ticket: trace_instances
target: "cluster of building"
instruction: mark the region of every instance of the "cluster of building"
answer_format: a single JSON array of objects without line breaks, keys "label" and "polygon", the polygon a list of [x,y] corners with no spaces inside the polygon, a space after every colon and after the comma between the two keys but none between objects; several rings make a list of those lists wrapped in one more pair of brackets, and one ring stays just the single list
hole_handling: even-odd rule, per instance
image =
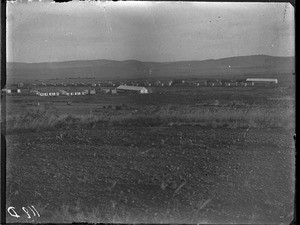
[{"label": "cluster of building", "polygon": [[238,80],[226,80],[224,79],[220,80],[216,79],[202,80],[198,81],[199,80],[183,80],[180,82],[176,82],[175,85],[194,86],[205,86],[216,87],[221,86],[228,87],[247,86],[251,86],[263,84],[263,85],[272,84],[277,84],[278,82],[278,80],[277,79],[261,78],[246,78],[248,79]]},{"label": "cluster of building", "polygon": [[94,88],[93,90],[75,91],[68,91],[64,90],[54,91],[39,91],[35,90],[31,91],[30,92],[35,94],[39,96],[43,96],[52,97],[63,95],[61,96],[75,96],[90,95],[94,95],[96,94],[96,90]]},{"label": "cluster of building", "polygon": [[[38,90],[32,90],[32,88],[24,87],[22,83],[3,90],[1,90],[9,94],[29,94],[33,95],[53,97],[58,96],[72,96],[95,95],[97,91],[97,93],[109,94],[126,93],[130,92],[132,93],[145,94],[152,93],[151,89],[152,83],[148,81],[141,82],[129,82],[128,86],[128,82],[120,84],[116,87],[116,83],[105,83],[101,88],[96,86],[88,88],[86,87],[70,87],[69,90],[62,90],[57,87],[56,88],[50,88],[46,87]],[[214,87],[223,86],[227,87],[242,86],[252,86],[262,84],[277,84],[279,80],[268,78],[248,78],[243,80],[219,80],[215,79],[205,80],[177,80],[167,81],[163,82],[158,80],[154,82],[154,86],[158,86],[162,87],[167,86],[207,86]]]}]

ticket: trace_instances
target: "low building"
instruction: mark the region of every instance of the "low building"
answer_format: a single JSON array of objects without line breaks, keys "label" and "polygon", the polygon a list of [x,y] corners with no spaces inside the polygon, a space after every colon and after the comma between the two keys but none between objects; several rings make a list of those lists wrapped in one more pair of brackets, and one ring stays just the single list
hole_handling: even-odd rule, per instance
[{"label": "low building", "polygon": [[60,94],[63,95],[67,95],[67,91],[65,90],[59,90]]},{"label": "low building", "polygon": [[214,84],[215,88],[216,86],[220,86],[218,87],[222,86],[222,82],[218,81],[214,82]]},{"label": "low building", "polygon": [[41,96],[48,96],[48,93],[46,92],[39,92],[38,95]]},{"label": "low building", "polygon": [[196,86],[207,86],[207,81],[198,81],[197,83],[196,81]]},{"label": "low building", "polygon": [[36,94],[40,96],[46,96],[53,97],[61,95],[60,94],[60,93],[55,91],[49,92],[41,92],[37,91]]},{"label": "low building", "polygon": [[119,85],[121,86],[117,87],[117,91],[120,92],[129,92],[134,93],[145,94],[149,93],[147,88],[140,86],[133,86],[123,85]]},{"label": "low building", "polygon": [[89,90],[89,94],[94,95],[96,94],[96,90],[94,88],[93,90]]},{"label": "low building", "polygon": [[278,80],[277,79],[267,78],[247,78],[246,81],[249,82],[253,82],[255,84],[277,84],[278,82]]},{"label": "low building", "polygon": [[215,85],[215,81],[207,81],[207,86],[209,86],[214,87]]},{"label": "low building", "polygon": [[59,96],[61,94],[58,92],[50,92],[49,91],[48,96],[52,97]]},{"label": "low building", "polygon": [[229,87],[237,86],[239,84],[237,82],[231,81],[227,81],[229,82],[224,82],[224,86]]},{"label": "low building", "polygon": [[110,93],[110,89],[108,88],[102,88],[101,91],[101,93],[107,94]]},{"label": "low building", "polygon": [[20,94],[21,93],[21,89],[17,88],[7,88],[6,91],[7,94]]},{"label": "low building", "polygon": [[252,82],[246,81],[245,84],[245,86],[254,86],[254,82]]}]

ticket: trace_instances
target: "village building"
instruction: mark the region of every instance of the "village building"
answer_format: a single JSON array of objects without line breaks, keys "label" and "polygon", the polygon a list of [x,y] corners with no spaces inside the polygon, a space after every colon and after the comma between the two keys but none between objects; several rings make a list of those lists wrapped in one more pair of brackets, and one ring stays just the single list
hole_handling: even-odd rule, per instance
[{"label": "village building", "polygon": [[117,92],[129,92],[134,93],[145,94],[149,93],[147,88],[140,86],[135,86],[119,85],[121,86],[117,87]]},{"label": "village building", "polygon": [[215,87],[219,87],[222,86],[222,82],[218,81],[217,80],[214,84]]},{"label": "village building", "polygon": [[41,96],[48,96],[48,93],[43,92],[39,92],[38,95]]},{"label": "village building", "polygon": [[13,87],[5,89],[5,92],[8,94],[21,94],[21,89]]},{"label": "village building", "polygon": [[245,86],[254,86],[254,82],[252,82],[246,81],[245,84]]},{"label": "village building", "polygon": [[101,91],[100,89],[101,93],[106,94],[110,93],[110,89],[108,88],[101,88]]},{"label": "village building", "polygon": [[61,94],[58,92],[49,92],[49,96],[52,97],[59,96]]},{"label": "village building", "polygon": [[238,84],[238,82],[230,80],[228,81],[223,81],[223,85],[227,87],[231,87],[239,85]]},{"label": "village building", "polygon": [[96,93],[95,89],[90,89],[92,90],[87,89],[85,90],[78,88],[73,88],[69,90],[46,90],[40,91],[42,90],[36,91],[38,90],[32,90],[29,92],[34,93],[35,93],[40,96],[48,96],[52,97],[59,96],[79,96],[91,94],[95,94]]},{"label": "village building", "polygon": [[253,82],[255,86],[255,84],[277,84],[278,82],[278,80],[277,79],[267,78],[247,78],[246,81],[249,82]]},{"label": "village building", "polygon": [[60,94],[63,95],[67,95],[67,91],[65,90],[59,90]]},{"label": "village building", "polygon": [[207,86],[207,81],[196,81],[195,84],[197,86]]},{"label": "village building", "polygon": [[96,90],[94,88],[93,90],[89,90],[89,94],[94,95],[96,94]]},{"label": "village building", "polygon": [[207,81],[207,86],[209,86],[214,87],[216,83],[216,81],[214,80],[211,80]]}]

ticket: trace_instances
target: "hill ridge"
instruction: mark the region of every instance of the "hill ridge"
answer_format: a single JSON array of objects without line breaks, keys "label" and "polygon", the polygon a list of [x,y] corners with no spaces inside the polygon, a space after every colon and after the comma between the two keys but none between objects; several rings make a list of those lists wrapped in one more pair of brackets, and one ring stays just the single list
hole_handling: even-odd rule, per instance
[{"label": "hill ridge", "polygon": [[165,62],[145,62],[137,60],[127,60],[121,61],[104,59],[94,60],[84,60],[57,62],[31,63],[23,63],[15,62],[7,63],[7,76],[8,80],[28,80],[37,79],[41,80],[46,79],[82,77],[80,78],[93,77],[100,79],[110,79],[114,80],[121,79],[132,79],[183,78],[196,77],[229,76],[229,75],[236,76],[240,75],[242,76],[251,74],[262,75],[267,74],[270,76],[274,76],[279,73],[285,73],[292,74],[295,70],[295,57],[286,57],[262,55],[252,55],[248,56],[237,56],[225,58],[200,60]]},{"label": "hill ridge", "polygon": [[259,55],[248,55],[238,56],[234,56],[219,58],[212,58],[200,60],[188,60],[168,61],[157,62],[153,61],[143,61],[135,59],[120,60],[104,59],[95,59],[81,60],[77,60],[59,61],[55,61],[51,62],[51,61],[27,63],[29,62],[7,62],[7,64],[37,64],[56,63],[62,63],[75,62],[79,62],[86,61],[84,62],[90,61],[88,62],[104,61],[123,62],[130,62],[130,61],[134,62],[153,63],[168,63],[187,62],[194,62],[213,61],[227,59],[254,57],[260,57],[279,58],[296,58],[293,56],[274,56],[262,54],[257,54]]}]

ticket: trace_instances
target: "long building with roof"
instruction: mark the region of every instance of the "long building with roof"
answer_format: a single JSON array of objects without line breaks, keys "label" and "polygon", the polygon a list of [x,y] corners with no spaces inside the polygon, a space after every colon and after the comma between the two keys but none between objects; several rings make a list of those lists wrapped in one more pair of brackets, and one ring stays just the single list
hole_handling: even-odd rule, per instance
[{"label": "long building with roof", "polygon": [[123,85],[119,85],[121,86],[117,87],[117,91],[120,92],[133,92],[141,94],[145,94],[149,93],[148,89],[144,87],[140,86],[133,86]]},{"label": "long building with roof", "polygon": [[277,84],[278,82],[279,81],[275,78],[276,79],[272,78],[247,78],[246,80],[247,82],[260,83],[273,83]]}]

